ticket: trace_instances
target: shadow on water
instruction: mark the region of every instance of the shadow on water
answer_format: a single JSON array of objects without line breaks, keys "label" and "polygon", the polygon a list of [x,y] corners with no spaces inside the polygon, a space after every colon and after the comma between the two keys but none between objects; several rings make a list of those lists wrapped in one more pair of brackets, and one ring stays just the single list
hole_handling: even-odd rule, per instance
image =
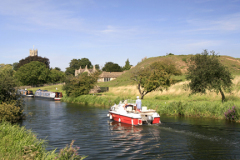
[{"label": "shadow on water", "polygon": [[221,120],[189,118],[181,117],[175,117],[161,116],[162,124],[149,126],[145,125],[141,126],[133,126],[112,121],[107,117],[108,109],[104,108],[69,103],[49,101],[30,99],[26,99],[26,106],[24,110],[27,115],[30,111],[33,116],[28,116],[27,119],[22,121],[21,125],[25,125],[27,129],[32,129],[40,138],[48,140],[50,147],[47,149],[62,148],[73,140],[75,140],[75,145],[80,146],[80,154],[89,155],[88,159],[176,159],[240,159],[239,147],[240,129],[240,125]]}]

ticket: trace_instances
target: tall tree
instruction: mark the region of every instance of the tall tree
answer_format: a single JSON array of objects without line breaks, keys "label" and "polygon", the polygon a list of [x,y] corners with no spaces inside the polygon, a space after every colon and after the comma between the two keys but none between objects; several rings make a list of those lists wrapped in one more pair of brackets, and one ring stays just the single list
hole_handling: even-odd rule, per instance
[{"label": "tall tree", "polygon": [[99,70],[100,68],[99,64],[97,64],[94,66],[96,67],[94,68]]},{"label": "tall tree", "polygon": [[15,71],[12,70],[12,66],[11,65],[7,65],[1,64],[0,67],[0,103],[13,100],[16,100],[16,98],[15,94],[12,94],[15,92],[15,88],[17,85],[16,80],[13,76],[13,75]]},{"label": "tall tree", "polygon": [[80,68],[81,65],[81,68],[85,68],[87,66],[89,68],[93,67],[92,66],[92,65],[89,59],[87,58],[83,58],[81,59],[72,59],[70,63],[69,62],[69,67],[67,67],[65,72],[67,76],[68,75],[73,75],[75,74],[75,70]]},{"label": "tall tree", "polygon": [[128,58],[126,62],[125,63],[125,67],[124,65],[123,70],[128,70],[132,67],[131,66]]},{"label": "tall tree", "polygon": [[56,67],[53,69],[60,71],[62,70],[58,67]]},{"label": "tall tree", "polygon": [[15,77],[14,79],[14,73],[15,71],[13,70],[11,65],[5,65],[1,64],[0,67],[0,121],[5,120],[5,121],[16,122],[21,119],[22,119],[23,115],[23,111],[22,106],[23,105],[22,100],[20,97],[20,95],[16,94],[16,92],[15,87],[17,86],[17,82]]},{"label": "tall tree", "polygon": [[50,69],[49,79],[50,77],[50,82],[54,83],[59,82],[63,82],[64,81],[66,76],[65,73],[57,69],[52,69],[51,71]]},{"label": "tall tree", "polygon": [[[80,60],[79,65],[83,68],[85,68],[87,65],[88,68],[92,68],[92,65],[89,59],[87,58],[83,58],[81,59]],[[78,69],[79,69],[79,68],[78,67]]]},{"label": "tall tree", "polygon": [[50,68],[50,63],[49,59],[45,57],[43,58],[40,56],[29,56],[24,59],[21,59],[18,64],[17,66],[17,70],[18,69],[22,66],[33,61],[36,61],[41,62],[46,65],[47,68]]},{"label": "tall tree", "polygon": [[131,79],[137,82],[137,87],[142,99],[143,99],[145,95],[157,89],[162,91],[163,90],[167,88],[172,84],[175,82],[171,77],[173,75],[180,75],[181,73],[181,71],[176,68],[174,64],[170,61],[166,61],[164,62],[156,62],[152,64],[148,67],[139,69],[139,70],[134,69],[131,73],[132,73]]},{"label": "tall tree", "polygon": [[12,74],[12,76],[15,71],[13,70],[13,66],[10,64],[0,64],[0,72],[6,71]]},{"label": "tall tree", "polygon": [[17,71],[18,67],[18,62],[15,62],[15,64],[14,62],[12,66],[14,71]]},{"label": "tall tree", "polygon": [[222,97],[222,102],[224,102],[225,98],[224,92],[222,91],[231,91],[232,80],[233,78],[227,67],[220,63],[219,58],[219,56],[214,52],[216,51],[210,51],[210,55],[207,50],[204,50],[201,54],[197,54],[194,56],[190,58],[190,65],[188,69],[188,73],[186,77],[186,79],[191,81],[188,86],[189,86],[192,93],[192,94],[201,93],[205,94],[207,90],[211,91],[215,91],[217,93],[221,92],[220,93]]},{"label": "tall tree", "polygon": [[49,68],[47,68],[45,64],[42,63],[37,61],[33,61],[19,68],[15,75],[18,80],[24,85],[32,85],[43,84],[47,82],[49,78]]},{"label": "tall tree", "polygon": [[111,62],[107,62],[102,69],[103,71],[110,72],[121,72],[122,70],[122,69],[118,64]]}]

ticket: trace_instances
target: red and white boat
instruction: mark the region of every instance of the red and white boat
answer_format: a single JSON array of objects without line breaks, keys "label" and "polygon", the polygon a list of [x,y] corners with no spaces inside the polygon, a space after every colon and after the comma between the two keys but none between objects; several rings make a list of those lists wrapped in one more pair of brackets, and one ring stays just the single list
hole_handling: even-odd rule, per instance
[{"label": "red and white boat", "polygon": [[142,125],[143,123],[150,124],[157,124],[161,123],[159,114],[154,110],[150,109],[147,109],[146,105],[145,107],[144,105],[140,111],[135,111],[136,107],[134,103],[127,103],[127,101],[125,101],[125,103],[120,102],[118,105],[114,105],[110,108],[108,116],[113,120],[119,122],[134,125]]}]

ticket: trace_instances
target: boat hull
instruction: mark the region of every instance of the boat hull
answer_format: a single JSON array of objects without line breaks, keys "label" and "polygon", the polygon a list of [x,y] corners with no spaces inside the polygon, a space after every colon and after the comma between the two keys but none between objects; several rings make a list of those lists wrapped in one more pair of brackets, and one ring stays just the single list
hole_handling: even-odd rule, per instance
[{"label": "boat hull", "polygon": [[110,116],[110,120],[111,119],[115,121],[128,124],[135,125],[142,125],[142,120],[143,119],[139,118],[130,117],[118,114],[110,112],[109,111]]},{"label": "boat hull", "polygon": [[34,98],[34,95],[20,95],[24,97]]},{"label": "boat hull", "polygon": [[161,123],[160,118],[161,117],[155,117],[152,122],[152,124],[157,124]]},{"label": "boat hull", "polygon": [[112,106],[110,108],[108,116],[114,121],[132,125],[142,125],[143,123],[150,124],[157,124],[161,123],[160,118],[160,116],[155,110],[151,109],[147,109],[147,107],[145,105],[141,110],[137,111],[135,109],[136,107],[134,103],[127,103],[127,101],[123,103],[120,100],[120,102],[117,106],[116,104]]},{"label": "boat hull", "polygon": [[[112,111],[109,111],[110,119],[114,120],[115,121],[128,124],[135,125],[141,125],[145,122],[148,123],[150,122],[143,121],[142,118],[136,118],[129,116],[119,114],[111,112]],[[161,117],[154,117],[152,121],[149,123],[153,124],[157,124],[161,123],[160,118]]]},{"label": "boat hull", "polygon": [[62,97],[62,93],[60,92],[52,92],[45,90],[37,90],[35,93],[35,98],[37,98],[49,100],[60,101]]},{"label": "boat hull", "polygon": [[54,98],[48,97],[36,96],[35,94],[35,98],[39,99],[50,100],[54,100]]},{"label": "boat hull", "polygon": [[50,100],[57,101],[61,101],[61,98],[55,98],[49,97],[35,96],[35,98],[39,99]]}]

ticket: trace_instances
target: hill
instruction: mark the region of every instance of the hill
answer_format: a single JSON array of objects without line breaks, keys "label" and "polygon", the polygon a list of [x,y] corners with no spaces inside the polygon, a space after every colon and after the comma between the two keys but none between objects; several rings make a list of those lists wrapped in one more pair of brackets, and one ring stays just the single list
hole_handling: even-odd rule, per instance
[{"label": "hill", "polygon": [[[146,67],[155,62],[158,62],[167,60],[171,60],[175,63],[176,67],[182,71],[183,75],[181,76],[173,77],[181,81],[184,81],[185,79],[184,73],[185,74],[186,74],[188,66],[188,61],[192,55],[167,55],[169,56],[165,56],[153,57],[145,59],[140,62],[134,67],[120,76],[116,79],[112,81],[108,82],[102,82],[98,84],[101,87],[114,87],[121,86],[132,85],[136,83],[130,79],[131,73],[131,71],[133,71],[143,67]],[[240,58],[235,58],[228,56],[220,56],[220,62],[227,67],[233,75],[240,75]]]}]

